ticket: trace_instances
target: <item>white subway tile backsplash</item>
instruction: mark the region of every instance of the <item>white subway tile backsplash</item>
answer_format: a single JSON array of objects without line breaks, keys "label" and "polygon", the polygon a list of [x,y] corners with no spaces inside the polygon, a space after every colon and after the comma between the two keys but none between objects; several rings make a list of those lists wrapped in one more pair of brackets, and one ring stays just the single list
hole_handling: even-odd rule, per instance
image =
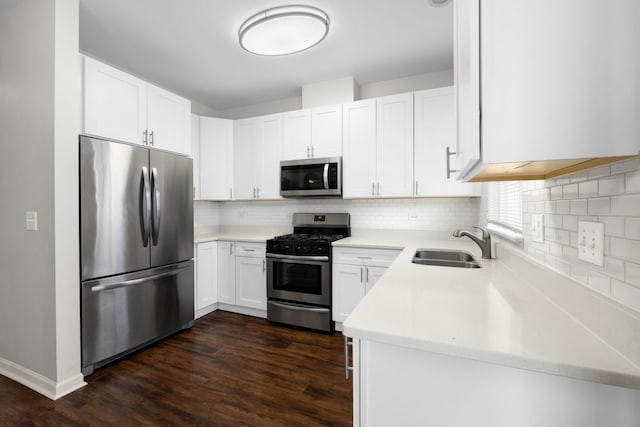
[{"label": "white subway tile backsplash", "polygon": [[612,297],[616,299],[622,303],[635,309],[640,311],[640,289],[628,284],[613,280],[611,286],[611,293]]},{"label": "white subway tile backsplash", "polygon": [[[640,157],[627,160],[561,178],[545,181],[544,186],[548,193],[532,190],[523,192],[523,200],[530,200],[523,204],[523,217],[530,228],[531,214],[540,211],[539,202],[545,203],[545,244],[531,242],[529,227],[527,231],[524,244],[526,252],[541,262],[604,294],[611,296],[629,307],[640,310]],[[587,264],[577,258],[578,248],[577,222],[582,220],[603,223],[605,227],[604,254],[604,267]]]},{"label": "white subway tile backsplash", "polygon": [[603,178],[598,181],[598,190],[600,196],[613,195],[625,193],[624,175],[617,175],[614,176]]},{"label": "white subway tile backsplash", "polygon": [[598,180],[594,181],[588,181],[579,183],[578,188],[578,192],[579,198],[587,198],[594,197],[598,195]]},{"label": "white subway tile backsplash", "polygon": [[626,262],[625,265],[626,268],[625,273],[625,282],[640,287],[640,264],[630,263],[632,262]]},{"label": "white subway tile backsplash", "polygon": [[621,217],[600,217],[598,221],[604,224],[605,231],[605,235],[609,236],[618,237],[625,237],[625,218]]},{"label": "white subway tile backsplash", "polygon": [[571,200],[570,211],[571,215],[587,215],[588,213],[588,202],[585,198],[584,200]]},{"label": "white subway tile backsplash", "polygon": [[555,186],[550,188],[550,199],[553,200],[559,200],[563,198],[563,187],[561,186]]},{"label": "white subway tile backsplash", "polygon": [[558,200],[556,203],[556,213],[559,214],[569,214],[570,212],[570,200]]},{"label": "white subway tile backsplash", "polygon": [[635,218],[631,217],[629,218],[624,218],[625,223],[624,230],[624,238],[631,239],[640,240],[640,217]]},{"label": "white subway tile backsplash", "polygon": [[578,185],[576,184],[571,184],[567,185],[563,185],[563,199],[574,199],[578,198]]},{"label": "white subway tile backsplash", "polygon": [[611,197],[611,215],[618,216],[627,216],[640,217],[640,194],[634,194],[636,195],[631,195]]},{"label": "white subway tile backsplash", "polygon": [[618,238],[611,238],[611,256],[617,258],[624,260],[631,261],[636,263],[640,263],[640,241],[634,240],[630,240]]},{"label": "white subway tile backsplash", "polygon": [[611,211],[611,203],[610,198],[605,197],[603,198],[590,198],[588,201],[588,215],[610,215]]},{"label": "white subway tile backsplash", "polygon": [[636,172],[627,173],[625,177],[626,177],[626,183],[625,185],[627,193],[640,193],[640,171],[634,171]]}]

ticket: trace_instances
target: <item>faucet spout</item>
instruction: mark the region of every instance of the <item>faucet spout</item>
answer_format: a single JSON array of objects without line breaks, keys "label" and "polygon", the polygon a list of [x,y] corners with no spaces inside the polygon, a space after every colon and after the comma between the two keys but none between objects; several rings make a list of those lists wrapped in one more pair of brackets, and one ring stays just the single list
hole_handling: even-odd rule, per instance
[{"label": "faucet spout", "polygon": [[474,241],[480,248],[482,252],[482,259],[492,259],[491,246],[491,238],[490,234],[486,228],[480,227],[472,227],[478,229],[482,231],[482,238],[477,237],[474,233],[463,229],[458,229],[453,232],[453,236],[458,238],[463,237],[467,237]]}]

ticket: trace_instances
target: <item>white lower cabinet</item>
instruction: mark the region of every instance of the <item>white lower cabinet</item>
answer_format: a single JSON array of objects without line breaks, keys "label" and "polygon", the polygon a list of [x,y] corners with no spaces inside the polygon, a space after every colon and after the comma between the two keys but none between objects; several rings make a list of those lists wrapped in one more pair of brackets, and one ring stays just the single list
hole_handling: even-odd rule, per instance
[{"label": "white lower cabinet", "polygon": [[637,426],[640,413],[637,390],[543,373],[470,359],[366,340],[353,339],[353,426],[446,426],[450,427],[489,426],[495,427],[532,426],[594,427],[605,425],[630,427]]},{"label": "white lower cabinet", "polygon": [[[218,303],[226,304],[224,308],[228,308],[232,311],[239,311],[245,314],[265,314],[267,305],[266,288],[266,266],[265,243],[252,243],[220,241],[218,245],[218,275]],[[242,307],[255,310],[260,310],[260,312],[249,312],[234,309],[234,307]]]},{"label": "white lower cabinet", "polygon": [[332,281],[332,298],[333,320],[337,322],[343,322],[360,301],[371,289],[401,251],[396,249],[380,249],[346,248],[333,248]]},{"label": "white lower cabinet", "polygon": [[198,318],[216,309],[214,304],[218,302],[217,278],[217,262],[218,258],[217,251],[217,242],[205,242],[196,244],[196,266],[195,289],[195,318]]}]

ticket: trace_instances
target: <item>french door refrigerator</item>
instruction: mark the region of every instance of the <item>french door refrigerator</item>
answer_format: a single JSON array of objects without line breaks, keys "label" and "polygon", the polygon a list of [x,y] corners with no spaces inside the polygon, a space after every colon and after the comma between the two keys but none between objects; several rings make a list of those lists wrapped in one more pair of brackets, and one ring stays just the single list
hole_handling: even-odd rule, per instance
[{"label": "french door refrigerator", "polygon": [[87,376],[97,368],[146,345],[193,325],[194,315],[193,208],[192,158],[134,145],[84,136],[80,136],[80,203],[82,371]]}]

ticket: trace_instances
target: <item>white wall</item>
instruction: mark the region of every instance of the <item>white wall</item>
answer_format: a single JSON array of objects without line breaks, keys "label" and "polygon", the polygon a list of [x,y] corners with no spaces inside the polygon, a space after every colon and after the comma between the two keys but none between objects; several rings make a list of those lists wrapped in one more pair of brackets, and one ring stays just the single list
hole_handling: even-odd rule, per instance
[{"label": "white wall", "polygon": [[[2,203],[0,214],[0,355],[0,372],[28,385],[53,398],[82,384],[80,365],[78,254],[77,142],[79,116],[78,15],[78,0],[22,0],[2,9],[0,16],[0,53],[2,71],[0,85],[0,196]],[[25,211],[38,211],[38,231],[25,231]]]},{"label": "white wall", "polygon": [[360,84],[359,89],[358,99],[368,99],[396,94],[442,87],[453,85],[453,69],[442,71],[422,74],[377,82],[364,83]]},{"label": "white wall", "polygon": [[302,108],[302,96],[297,96],[263,103],[229,109],[221,111],[219,116],[216,117],[231,119],[240,119],[281,112],[298,110]]}]

